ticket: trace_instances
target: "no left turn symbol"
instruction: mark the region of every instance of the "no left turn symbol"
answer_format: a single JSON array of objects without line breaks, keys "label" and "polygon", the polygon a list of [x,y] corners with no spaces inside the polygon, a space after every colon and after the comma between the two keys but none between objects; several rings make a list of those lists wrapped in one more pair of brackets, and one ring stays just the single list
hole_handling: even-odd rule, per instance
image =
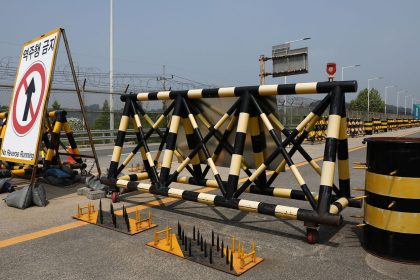
[{"label": "no left turn symbol", "polygon": [[46,73],[44,64],[38,60],[32,64],[26,71],[22,78],[19,82],[15,92],[13,107],[12,118],[13,129],[18,136],[24,136],[31,130],[39,116],[45,94],[46,82]]}]

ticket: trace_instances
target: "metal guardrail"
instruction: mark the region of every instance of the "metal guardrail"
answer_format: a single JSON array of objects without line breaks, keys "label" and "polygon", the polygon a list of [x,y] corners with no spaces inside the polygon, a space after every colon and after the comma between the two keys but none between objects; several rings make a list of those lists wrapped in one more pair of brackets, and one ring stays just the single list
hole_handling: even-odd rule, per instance
[{"label": "metal guardrail", "polygon": [[[92,135],[95,142],[101,142],[106,143],[113,142],[115,139],[118,129],[113,129],[115,130],[91,130]],[[89,139],[86,135],[86,131],[74,131],[73,134],[74,138],[78,145],[82,145],[89,141]],[[125,139],[128,139],[130,141],[136,141],[137,139],[133,129],[128,129],[126,134]],[[159,138],[158,134],[155,132],[149,137],[152,138]],[[63,137],[63,142],[67,144],[67,139]],[[164,133],[165,129],[161,127],[160,132]]]}]

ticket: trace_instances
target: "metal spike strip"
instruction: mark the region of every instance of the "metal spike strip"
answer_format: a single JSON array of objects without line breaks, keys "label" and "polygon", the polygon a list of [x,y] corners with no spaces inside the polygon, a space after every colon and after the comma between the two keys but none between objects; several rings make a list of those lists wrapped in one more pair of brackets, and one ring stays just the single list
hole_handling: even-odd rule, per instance
[{"label": "metal spike strip", "polygon": [[354,81],[344,81],[339,82],[321,82],[301,83],[291,84],[269,85],[235,87],[233,87],[206,89],[196,89],[176,91],[167,91],[153,92],[139,93],[135,95],[131,95],[130,98],[137,98],[138,101],[159,100],[164,100],[175,99],[180,96],[183,97],[187,97],[190,99],[211,98],[230,97],[242,96],[246,92],[262,96],[286,95],[301,94],[307,94],[328,93],[335,87],[340,86],[344,92],[355,92],[357,88],[357,83]]},{"label": "metal spike strip", "polygon": [[224,256],[224,242],[222,239],[220,251],[221,251],[221,258],[225,257]]},{"label": "metal spike strip", "polygon": [[207,242],[208,241],[204,240],[204,257],[207,258]]},{"label": "metal spike strip", "polygon": [[231,251],[230,258],[230,270],[233,271],[233,264],[234,260],[233,255],[233,251]]},{"label": "metal spike strip", "polygon": [[100,224],[103,224],[103,216],[102,203],[100,199],[99,204],[99,220]]},{"label": "metal spike strip", "polygon": [[181,237],[182,246],[184,243],[184,230],[182,230]]},{"label": "metal spike strip", "polygon": [[188,243],[188,239],[186,234],[184,237],[183,245],[184,243],[184,250],[187,251],[188,249],[188,245],[187,247]]},{"label": "metal spike strip", "polygon": [[227,244],[226,249],[226,255],[225,253],[226,260],[226,264],[229,265],[229,248]]}]

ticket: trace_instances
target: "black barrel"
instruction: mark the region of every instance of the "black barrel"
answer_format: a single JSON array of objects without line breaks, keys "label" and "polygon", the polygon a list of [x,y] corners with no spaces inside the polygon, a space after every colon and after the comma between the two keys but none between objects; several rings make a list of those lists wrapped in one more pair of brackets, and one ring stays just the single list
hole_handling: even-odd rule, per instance
[{"label": "black barrel", "polygon": [[364,211],[364,235],[363,246],[369,251],[380,256],[400,261],[420,262],[420,138],[377,137],[364,139],[367,143],[367,168],[365,183],[365,190],[366,200]]}]

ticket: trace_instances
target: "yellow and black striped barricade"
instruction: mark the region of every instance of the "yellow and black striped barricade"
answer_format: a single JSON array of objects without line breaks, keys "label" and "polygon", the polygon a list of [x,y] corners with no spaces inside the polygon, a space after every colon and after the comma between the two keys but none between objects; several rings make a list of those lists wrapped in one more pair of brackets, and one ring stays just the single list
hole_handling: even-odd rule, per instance
[{"label": "yellow and black striped barricade", "polygon": [[371,121],[365,121],[364,124],[364,131],[365,135],[372,135],[373,133],[373,126]]},{"label": "yellow and black striped barricade", "polygon": [[402,261],[420,262],[420,138],[407,138],[379,137],[366,139],[367,145],[367,168],[365,183],[366,200],[364,218],[364,246],[368,251],[384,257]]},{"label": "yellow and black striped barricade", "polygon": [[382,121],[381,122],[381,129],[383,132],[387,132],[388,130],[388,124],[386,120]]},{"label": "yellow and black striped barricade", "polygon": [[[357,91],[357,81],[342,81],[338,82],[321,82],[280,85],[270,85],[154,92],[121,95],[121,99],[124,103],[123,113],[117,135],[107,177],[101,179],[115,199],[120,188],[176,198],[205,204],[274,216],[282,218],[304,221],[307,228],[307,240],[311,243],[316,242],[318,225],[339,225],[342,221],[341,211],[345,208],[356,206],[351,201],[348,161],[347,120],[345,112],[345,93]],[[268,96],[302,94],[321,93],[327,94],[304,119],[293,129],[288,130],[274,114],[268,103]],[[323,165],[319,166],[301,145],[304,140],[329,106],[328,117],[320,122],[322,137],[326,140]],[[259,201],[242,199],[241,195],[249,190],[256,194],[289,197],[308,201],[310,209],[299,208]],[[318,195],[311,192],[292,158],[295,151],[300,153],[321,178]],[[168,132],[161,139],[161,146],[165,146],[162,156],[162,164],[159,170],[155,162],[157,158],[153,156],[149,148],[148,138],[164,118],[170,118]],[[150,183],[142,183],[131,181],[131,177],[119,178],[121,172],[138,151],[147,165],[144,176],[150,179]],[[234,96],[237,100],[215,119],[208,119],[200,108],[207,98],[227,98]],[[147,119],[139,101],[167,100],[171,104],[155,122]],[[287,165],[300,187],[299,193],[272,187],[274,180]],[[135,121],[138,144],[128,156],[120,163],[122,151],[130,119]],[[180,189],[171,184],[181,182],[199,185],[211,185],[219,189],[219,194],[212,194]],[[218,147],[223,147],[229,169],[228,177],[222,178],[217,164]],[[256,171],[249,171],[244,153],[247,136],[250,140]],[[189,146],[184,148],[185,156],[176,167],[173,162],[180,141],[186,142]],[[267,130],[274,147],[269,150],[262,149],[268,143],[261,135],[263,130]],[[142,124],[144,118],[152,126],[147,132]],[[335,169],[338,168],[338,187],[334,183]],[[192,178],[180,177],[185,170],[192,174]],[[268,179],[266,170],[274,167],[274,173]],[[215,148],[209,145],[210,140],[216,140]],[[248,176],[240,180],[242,169]],[[200,167],[206,163],[206,167],[203,172]],[[286,150],[287,145],[292,145],[291,150]],[[285,139],[280,138],[280,133],[284,135]]]}]

